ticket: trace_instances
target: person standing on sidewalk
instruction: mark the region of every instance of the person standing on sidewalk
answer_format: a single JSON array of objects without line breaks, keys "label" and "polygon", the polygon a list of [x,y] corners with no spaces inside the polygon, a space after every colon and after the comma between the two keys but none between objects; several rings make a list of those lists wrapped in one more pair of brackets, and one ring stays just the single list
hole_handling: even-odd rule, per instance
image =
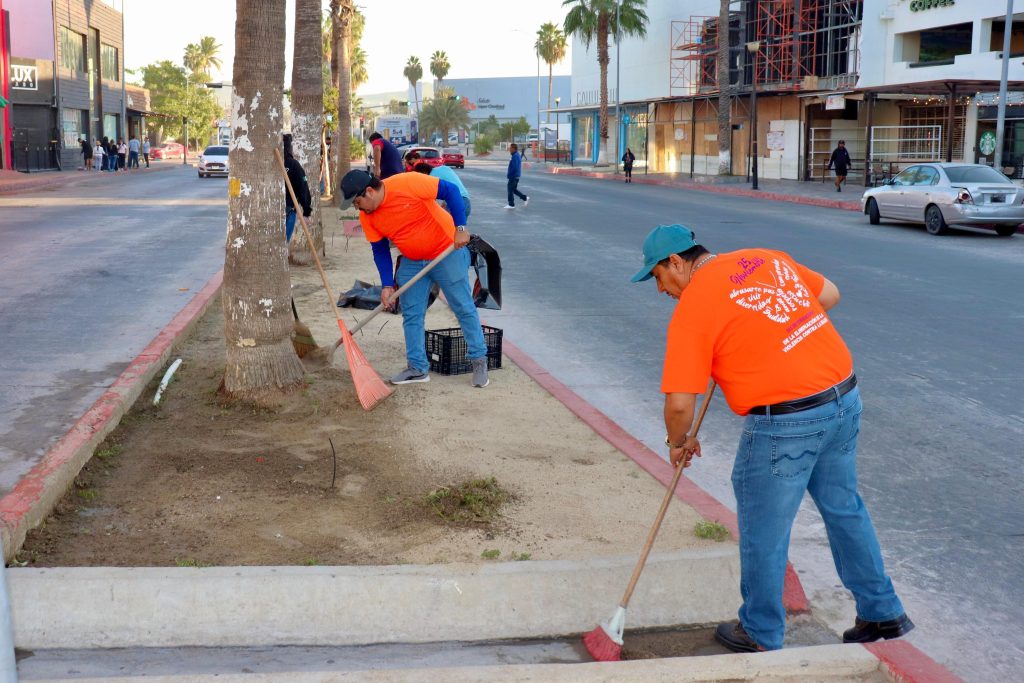
[{"label": "person standing on sidewalk", "polygon": [[91,170],[93,155],[93,148],[83,136],[80,140],[81,152],[83,156],[83,170],[87,171]]},{"label": "person standing on sidewalk", "polygon": [[509,146],[510,155],[510,159],[507,171],[507,203],[504,208],[510,210],[515,208],[514,201],[515,196],[522,199],[524,208],[528,205],[528,196],[518,190],[518,185],[522,171],[522,163],[520,154],[518,152],[518,146],[514,143]]},{"label": "person standing on sidewalk", "polygon": [[128,143],[128,168],[139,168],[139,157],[140,143],[133,133]]},{"label": "person standing on sidewalk", "polygon": [[827,169],[835,168],[835,187],[837,192],[842,192],[841,185],[846,179],[848,170],[852,164],[850,156],[846,149],[844,140],[839,140],[837,148],[831,154]]},{"label": "person standing on sidewalk", "polygon": [[127,171],[127,162],[128,146],[123,139],[119,139],[117,149],[117,170],[122,171]]},{"label": "person standing on sidewalk", "polygon": [[151,145],[150,141],[147,136],[144,140],[142,146],[142,150],[146,166],[148,169],[150,166],[150,160],[149,156],[151,151]]},{"label": "person standing on sidewalk", "polygon": [[106,152],[104,147],[98,139],[93,149],[92,161],[94,170],[98,171],[102,171],[104,167],[104,159]]},{"label": "person standing on sidewalk", "polygon": [[[288,177],[297,198],[302,205],[303,216],[308,218],[312,213],[312,200],[304,167],[293,157],[292,140],[292,134],[283,134],[283,151],[284,163]],[[285,191],[286,220],[285,224],[286,230],[286,242],[290,242],[297,219],[297,210],[293,203],[291,196],[286,187]]]},{"label": "person standing on sidewalk", "polygon": [[401,154],[390,140],[385,139],[379,132],[373,132],[369,138],[373,152],[373,175],[381,179],[385,179],[405,171]]},{"label": "person standing on sidewalk", "polygon": [[720,386],[731,409],[746,418],[732,473],[739,530],[742,604],[738,624],[724,623],[717,627],[716,640],[735,653],[780,649],[783,645],[786,613],[782,599],[791,528],[805,491],[809,492],[822,516],[838,574],[856,600],[857,620],[842,636],[845,643],[860,643],[902,636],[914,628],[885,571],[876,532],[857,489],[856,450],[862,406],[850,352],[825,312],[839,302],[840,292],[832,282],[778,250],[746,249],[715,255],[697,243],[691,230],[680,225],[655,227],[643,242],[643,268],[631,279],[635,283],[655,277],[659,290],[678,300],[668,331],[661,390],[665,395],[666,443],[672,465],[690,466],[693,455],[701,456],[701,444],[691,433],[697,394],[705,391],[710,377]]},{"label": "person standing on sidewalk", "polygon": [[623,166],[625,177],[625,183],[631,183],[632,169],[635,160],[635,156],[631,151],[631,149],[627,147],[626,151],[623,155],[621,159]]},{"label": "person standing on sidewalk", "polygon": [[[470,240],[462,198],[457,187],[449,182],[420,173],[401,173],[383,180],[361,170],[352,170],[343,177],[341,184],[343,196],[342,209],[354,205],[360,212],[360,222],[371,247],[382,285],[381,301],[387,311],[392,308],[395,285],[407,282],[453,244],[456,249],[400,296],[408,367],[390,379],[393,384],[429,382],[429,362],[426,354],[424,325],[431,282],[437,282],[462,329],[472,367],[472,386],[482,388],[488,385],[486,346],[479,316],[474,303],[468,275],[470,260],[469,250],[465,248]],[[391,242],[403,256],[394,277],[392,273]],[[437,204],[437,199],[445,202],[447,211]]]}]

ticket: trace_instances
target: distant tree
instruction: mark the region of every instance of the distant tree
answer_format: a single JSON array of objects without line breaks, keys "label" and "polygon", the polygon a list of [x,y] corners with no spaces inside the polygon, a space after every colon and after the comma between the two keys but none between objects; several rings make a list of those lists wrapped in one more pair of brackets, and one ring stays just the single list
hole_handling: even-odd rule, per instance
[{"label": "distant tree", "polygon": [[543,24],[538,31],[535,47],[539,56],[548,66],[549,70],[547,108],[551,108],[553,80],[552,81],[553,66],[565,59],[567,48],[567,38],[560,28],[556,24],[548,22]]},{"label": "distant tree", "polygon": [[563,28],[566,36],[575,36],[589,49],[591,43],[596,41],[600,76],[599,121],[600,146],[597,165],[606,165],[608,157],[608,90],[607,85],[609,58],[609,36],[619,35],[645,37],[648,18],[645,12],[646,0],[622,0],[618,9],[622,27],[616,26],[616,0],[563,0],[563,6],[570,8],[563,22]]},{"label": "distant tree", "polygon": [[291,262],[300,265],[308,265],[312,260],[313,250],[321,251],[323,247],[323,232],[320,211],[319,179],[321,168],[321,138],[324,122],[323,99],[323,62],[320,20],[320,0],[295,0],[295,17],[291,84],[292,128],[292,148],[295,158],[303,167],[311,189],[313,211],[308,221],[314,242],[310,245],[303,230],[297,230],[293,235],[289,248]]},{"label": "distant tree", "polygon": [[436,51],[431,55],[430,68],[431,74],[436,78],[435,90],[439,87],[443,87],[443,80],[450,71],[450,63],[448,57],[444,51]]},{"label": "distant tree", "polygon": [[216,102],[212,91],[191,79],[185,69],[166,59],[140,68],[141,84],[151,92],[151,109],[164,116],[150,118],[149,128],[156,140],[167,138],[184,141],[183,117],[189,120],[190,142],[196,147],[205,145],[215,130],[214,122],[223,114]]},{"label": "distant tree", "polygon": [[433,132],[441,132],[442,145],[447,143],[449,131],[468,128],[470,124],[468,113],[459,101],[454,100],[454,90],[450,88],[441,88],[435,93],[435,97],[424,106],[420,114],[419,126],[421,135],[428,138]]},{"label": "distant tree", "polygon": [[411,56],[407,62],[403,70],[403,74],[413,88],[413,107],[416,112],[419,107],[417,89],[417,83],[422,79],[423,73],[422,65],[417,57]]},{"label": "distant tree", "polygon": [[205,80],[209,80],[211,68],[221,69],[222,61],[217,57],[222,46],[216,43],[215,39],[210,36],[203,36],[198,43],[191,43],[185,47],[184,64],[192,73],[198,76],[204,76]]},{"label": "distant tree", "polygon": [[222,392],[231,397],[259,404],[270,400],[300,384],[304,371],[292,345],[293,316],[289,304],[291,292],[282,222],[282,183],[274,153],[281,147],[283,87],[285,64],[285,0],[236,0],[235,53],[232,71],[234,139],[230,147],[229,214],[221,295],[225,321],[226,359]]}]

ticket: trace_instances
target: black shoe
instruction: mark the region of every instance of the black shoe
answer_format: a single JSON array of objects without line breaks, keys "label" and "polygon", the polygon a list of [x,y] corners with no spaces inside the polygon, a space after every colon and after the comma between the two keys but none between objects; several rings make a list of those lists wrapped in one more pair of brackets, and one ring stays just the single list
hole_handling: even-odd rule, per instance
[{"label": "black shoe", "polygon": [[882,639],[891,639],[904,636],[914,629],[914,624],[905,613],[895,619],[882,622],[871,622],[856,618],[854,627],[845,631],[843,637],[843,643],[861,643],[872,642]]},{"label": "black shoe", "polygon": [[718,625],[715,635],[715,640],[732,652],[743,653],[764,651],[765,649],[752,640],[740,623],[723,623]]}]

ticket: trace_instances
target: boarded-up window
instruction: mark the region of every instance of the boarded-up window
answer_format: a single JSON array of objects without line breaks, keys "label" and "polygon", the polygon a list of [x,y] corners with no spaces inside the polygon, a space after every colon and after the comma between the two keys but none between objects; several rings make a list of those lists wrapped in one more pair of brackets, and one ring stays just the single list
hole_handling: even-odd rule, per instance
[{"label": "boarded-up window", "polygon": [[61,66],[74,72],[85,73],[85,51],[84,47],[85,41],[85,36],[70,30],[62,25],[60,28],[60,40]]},{"label": "boarded-up window", "polygon": [[105,44],[101,44],[101,74],[103,80],[119,81],[118,54],[118,49],[113,46]]}]

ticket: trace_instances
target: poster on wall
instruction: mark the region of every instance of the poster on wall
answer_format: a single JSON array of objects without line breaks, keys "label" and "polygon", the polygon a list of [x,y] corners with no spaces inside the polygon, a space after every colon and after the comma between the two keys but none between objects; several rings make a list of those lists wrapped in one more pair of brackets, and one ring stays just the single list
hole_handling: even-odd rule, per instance
[{"label": "poster on wall", "polygon": [[783,151],[785,148],[785,135],[784,131],[768,131],[767,136],[767,148],[771,151]]},{"label": "poster on wall", "polygon": [[826,97],[825,108],[827,110],[844,110],[846,105],[845,95],[829,95]]}]

